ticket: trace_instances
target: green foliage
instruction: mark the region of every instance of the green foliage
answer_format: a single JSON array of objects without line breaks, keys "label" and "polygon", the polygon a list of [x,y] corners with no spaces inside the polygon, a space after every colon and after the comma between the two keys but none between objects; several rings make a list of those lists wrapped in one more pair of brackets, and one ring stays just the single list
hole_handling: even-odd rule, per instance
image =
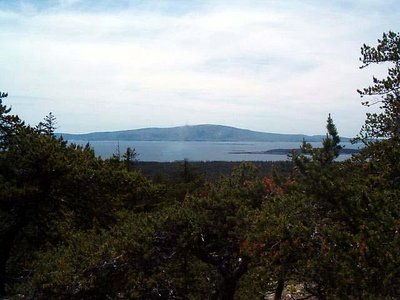
[{"label": "green foliage", "polygon": [[[400,192],[398,178],[400,161],[397,112],[398,82],[398,34],[388,33],[377,48],[363,47],[364,63],[391,61],[395,63],[394,69],[389,69],[389,75],[393,78],[381,81],[374,79],[375,86],[361,92],[362,96],[382,94],[383,112],[376,118],[369,115],[363,130],[366,146],[360,154],[345,162],[334,162],[341,148],[339,144],[340,139],[331,118],[328,118],[327,136],[323,142],[323,147],[315,149],[309,144],[303,142],[302,153],[293,155],[295,170],[293,177],[280,183],[284,193],[264,202],[261,215],[257,219],[256,239],[262,239],[261,255],[267,270],[261,268],[258,275],[262,278],[275,278],[275,282],[285,281],[286,285],[302,285],[304,296],[312,295],[320,299],[364,298],[371,299],[398,299],[398,290],[400,286],[397,249],[400,241],[397,230],[400,218],[400,206],[397,200]],[[386,138],[372,141],[368,138]]]},{"label": "green foliage", "polygon": [[[205,275],[197,277],[196,272],[189,277],[195,281],[190,284],[190,289],[185,287],[177,290],[193,291],[198,290],[191,297],[197,298],[200,294],[202,298],[218,297],[222,299],[230,299],[235,295],[241,297],[249,290],[249,286],[243,286],[241,282],[251,270],[257,259],[249,253],[251,248],[248,239],[249,232],[252,228],[253,218],[264,199],[267,193],[264,183],[258,175],[258,170],[251,163],[243,163],[229,175],[212,184],[206,184],[204,188],[189,190],[185,198],[173,206],[171,217],[161,226],[160,237],[163,245],[167,245],[179,253],[183,253],[186,259],[208,271]],[[187,282],[187,276],[176,274],[183,282]],[[204,277],[208,278],[207,282],[203,282]]]},{"label": "green foliage", "polygon": [[[321,233],[333,217],[333,209],[342,199],[342,194],[338,192],[335,180],[344,180],[341,165],[333,162],[338,155],[341,148],[338,133],[330,115],[327,121],[327,134],[323,142],[322,148],[314,148],[304,141],[301,153],[293,153],[293,159],[295,170],[293,177],[285,180],[280,180],[276,177],[269,185],[278,184],[280,188],[275,187],[275,191],[264,201],[259,215],[255,218],[253,234],[254,243],[258,242],[258,246],[254,250],[257,255],[261,256],[262,262],[255,277],[256,286],[265,292],[274,293],[277,300],[281,297],[282,285],[303,285],[303,291],[321,297],[326,294],[325,287],[332,279],[334,271],[331,267],[332,264],[325,263],[323,246],[324,242],[320,239]],[[321,267],[324,263],[323,272],[317,272],[312,266]],[[347,187],[342,183],[339,187]],[[325,259],[330,262],[330,257]]]},{"label": "green foliage", "polygon": [[57,125],[56,117],[50,112],[44,119],[44,120],[37,125],[37,130],[41,133],[48,135],[54,135],[55,130],[57,129],[56,125]]},{"label": "green foliage", "polygon": [[368,139],[400,137],[400,46],[400,34],[391,31],[384,33],[382,39],[379,39],[377,47],[372,47],[364,44],[361,50],[362,57],[359,59],[363,62],[362,69],[372,64],[387,63],[392,65],[388,69],[388,74],[386,78],[380,79],[373,77],[373,85],[358,91],[362,97],[379,97],[380,99],[374,102],[367,100],[363,101],[363,105],[368,106],[379,104],[382,111],[381,113],[368,113],[366,121],[361,131],[360,138],[366,142]]},{"label": "green foliage", "polygon": [[[394,299],[398,297],[399,280],[397,248],[400,240],[397,231],[400,218],[400,207],[397,200],[399,195],[398,173],[400,159],[397,137],[369,144],[360,154],[345,162],[334,162],[340,148],[337,132],[329,116],[327,129],[328,133],[322,148],[316,149],[305,143],[302,148],[302,153],[293,156],[295,171],[292,177],[279,182],[283,192],[267,199],[263,204],[260,215],[255,220],[254,241],[259,241],[260,247],[256,248],[263,262],[254,276],[258,287],[278,293],[278,282],[285,282],[286,286],[301,286],[303,297],[312,295],[320,299],[364,298],[373,299]],[[266,285],[268,278],[273,279],[272,284]]]},{"label": "green foliage", "polygon": [[148,215],[126,215],[118,225],[107,231],[92,230],[84,232],[75,232],[64,245],[42,254],[36,264],[36,271],[33,281],[33,289],[37,291],[40,298],[64,299],[121,298],[136,299],[147,294],[151,298],[152,293],[158,293],[151,288],[156,284],[149,276],[157,265],[157,261],[153,261],[152,236],[157,221]]},{"label": "green foliage", "polygon": [[292,159],[295,164],[297,168],[301,173],[305,173],[306,164],[310,165],[311,161],[317,168],[320,167],[326,166],[332,163],[339,155],[342,148],[339,144],[340,144],[340,138],[338,134],[337,130],[330,115],[329,114],[327,121],[327,125],[326,127],[327,131],[326,138],[323,139],[322,144],[322,148],[318,148],[314,149],[311,145],[305,141],[303,141],[303,145],[301,147],[301,153],[292,153]]},{"label": "green foliage", "polygon": [[2,104],[4,98],[8,97],[8,93],[0,92],[0,151],[2,152],[6,150],[8,145],[9,140],[12,136],[16,135],[19,130],[23,128],[24,124],[18,116],[10,114],[11,109],[6,106]]},{"label": "green foliage", "polygon": [[56,138],[53,134],[54,122],[53,115],[49,115],[48,122],[39,128],[33,128],[24,124],[18,117],[10,114],[10,109],[1,104],[1,129],[2,147],[0,153],[0,213],[2,221],[0,225],[0,241],[2,245],[0,253],[0,294],[4,295],[7,281],[10,293],[17,282],[10,278],[18,278],[19,285],[25,284],[30,280],[32,272],[32,263],[36,252],[48,247],[55,247],[70,237],[71,232],[82,230],[101,230],[112,228],[119,218],[118,212],[126,210],[142,211],[154,209],[160,199],[160,189],[135,172],[127,172],[122,164],[114,164],[96,157],[89,146],[83,147],[68,143],[61,138]]},{"label": "green foliage", "polygon": [[127,171],[131,171],[132,167],[132,165],[136,160],[137,154],[135,150],[129,147],[128,147],[123,155],[124,162],[126,167]]},{"label": "green foliage", "polygon": [[213,297],[224,299],[231,299],[236,291],[239,281],[248,271],[250,259],[247,237],[255,210],[254,203],[260,203],[253,198],[263,198],[264,192],[253,176],[254,168],[249,164],[245,164],[232,175],[215,185],[186,196],[184,200],[177,199],[176,203],[149,213],[139,213],[131,211],[122,211],[118,212],[119,220],[111,229],[80,231],[73,234],[61,245],[49,249],[40,254],[36,264],[32,289],[44,298],[73,299],[108,297],[112,298],[121,297],[132,299],[164,298],[169,299],[182,298],[205,299]]}]

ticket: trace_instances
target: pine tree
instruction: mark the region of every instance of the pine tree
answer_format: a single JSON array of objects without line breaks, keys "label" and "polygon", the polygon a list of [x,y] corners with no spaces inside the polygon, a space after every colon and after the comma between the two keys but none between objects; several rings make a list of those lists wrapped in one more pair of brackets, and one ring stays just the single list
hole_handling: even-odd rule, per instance
[{"label": "pine tree", "polygon": [[56,129],[57,129],[56,125],[57,125],[56,117],[54,116],[52,112],[50,112],[44,119],[43,121],[38,124],[37,128],[39,131],[40,132],[50,136],[53,136]]},{"label": "pine tree", "polygon": [[[382,39],[378,39],[378,44],[375,48],[364,44],[361,49],[362,56],[360,59],[363,64],[360,68],[365,68],[372,64],[376,64],[387,63],[391,65],[388,69],[387,77],[382,79],[373,77],[373,85],[358,91],[361,96],[369,99],[362,102],[363,105],[369,107],[373,105],[380,104],[381,113],[367,113],[367,118],[365,124],[361,129],[360,138],[367,142],[368,139],[375,139],[396,137],[400,137],[400,34],[390,31],[388,33],[384,33]],[[372,102],[369,98],[374,98]]]},{"label": "pine tree", "polygon": [[6,105],[2,104],[2,99],[8,97],[8,93],[0,92],[0,151],[6,150],[9,145],[10,139],[15,136],[18,130],[24,127],[24,123],[18,116],[10,114],[11,108],[7,107]]},{"label": "pine tree", "polygon": [[137,154],[135,149],[130,147],[128,147],[123,155],[124,161],[127,171],[129,171],[132,169],[132,165],[136,160]]}]

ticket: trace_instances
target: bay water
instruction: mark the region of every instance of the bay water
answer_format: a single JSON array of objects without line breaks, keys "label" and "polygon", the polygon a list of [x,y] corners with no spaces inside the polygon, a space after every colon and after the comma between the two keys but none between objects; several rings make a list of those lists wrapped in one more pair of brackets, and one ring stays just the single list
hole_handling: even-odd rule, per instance
[{"label": "bay water", "polygon": [[[280,161],[289,159],[286,155],[251,153],[242,153],[245,152],[257,152],[275,149],[299,149],[301,143],[297,142],[231,142],[177,141],[90,141],[89,143],[97,155],[103,158],[108,158],[120,151],[121,157],[128,147],[136,149],[137,159],[141,161],[169,162],[187,159],[191,161]],[[341,143],[346,148],[353,149],[357,149],[359,145],[353,145],[350,143]],[[89,141],[77,140],[71,140],[70,142],[81,145],[86,145]],[[350,157],[350,155],[341,155],[339,159],[342,160]],[[315,147],[320,147],[322,143],[310,143]]]}]

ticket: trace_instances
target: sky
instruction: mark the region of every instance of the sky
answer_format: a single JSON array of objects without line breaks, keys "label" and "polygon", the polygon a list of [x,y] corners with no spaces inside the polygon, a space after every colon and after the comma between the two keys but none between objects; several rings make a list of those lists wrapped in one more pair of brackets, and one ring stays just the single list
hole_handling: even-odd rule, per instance
[{"label": "sky", "polygon": [[376,45],[383,32],[400,30],[400,11],[397,0],[283,0],[129,0],[53,0],[0,0],[0,91],[9,92],[9,97],[3,102],[12,107],[12,111],[33,126],[51,112],[56,116],[59,132],[78,133],[132,129],[148,127],[166,127],[202,124],[219,124],[267,132],[317,134],[324,133],[327,116],[330,112],[341,136],[355,137],[364,121],[366,111],[356,90],[370,85],[372,75],[383,75],[387,66],[371,67],[361,70],[359,58],[362,44]]}]

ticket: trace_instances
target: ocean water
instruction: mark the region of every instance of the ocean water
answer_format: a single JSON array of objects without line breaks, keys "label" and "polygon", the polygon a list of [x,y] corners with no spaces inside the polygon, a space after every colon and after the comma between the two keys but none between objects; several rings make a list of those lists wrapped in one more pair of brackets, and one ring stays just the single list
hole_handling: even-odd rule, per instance
[{"label": "ocean water", "polygon": [[[149,161],[164,162],[177,161],[185,159],[192,161],[280,161],[288,159],[287,155],[263,154],[235,154],[231,152],[250,152],[263,151],[275,149],[295,149],[300,147],[301,143],[295,142],[204,142],[182,141],[89,141],[90,145],[94,150],[97,155],[103,158],[108,158],[117,153],[119,148],[122,156],[127,147],[135,148],[138,154],[137,159],[141,161]],[[358,148],[358,146],[350,143],[341,143],[347,148]],[[74,140],[69,142],[85,145],[88,141]],[[341,155],[340,159],[342,160],[350,157],[350,155]],[[310,143],[316,147],[321,145],[320,143]]]}]

